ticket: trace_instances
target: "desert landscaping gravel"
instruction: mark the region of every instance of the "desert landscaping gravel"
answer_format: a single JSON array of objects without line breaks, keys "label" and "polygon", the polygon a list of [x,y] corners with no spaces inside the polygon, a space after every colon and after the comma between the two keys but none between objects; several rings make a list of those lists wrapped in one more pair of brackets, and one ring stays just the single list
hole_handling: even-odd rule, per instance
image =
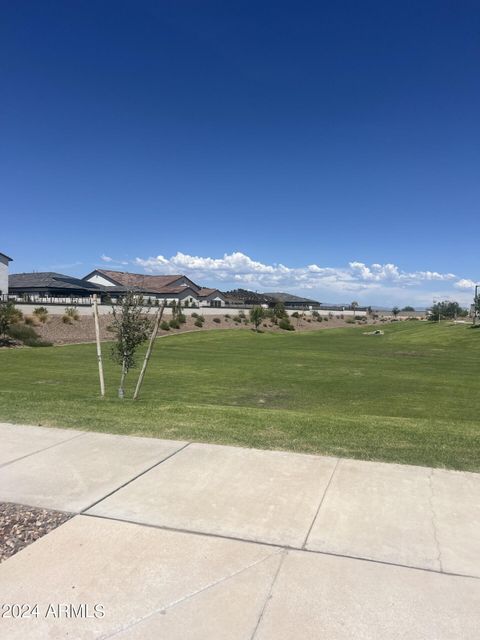
[{"label": "desert landscaping gravel", "polygon": [[30,507],[13,503],[0,502],[0,563],[57,527],[73,516],[67,513]]},{"label": "desert landscaping gravel", "polygon": [[[60,316],[51,315],[44,324],[36,323],[34,328],[41,338],[56,345],[91,342],[95,340],[94,318],[87,316],[83,316],[69,324],[65,324]],[[189,331],[222,330],[228,329],[245,330],[252,330],[252,324],[236,323],[233,319],[237,312],[232,311],[230,319],[219,314],[220,323],[215,321],[214,316],[206,315],[203,327],[199,328],[195,326],[195,318],[188,316],[185,324],[181,325],[181,329],[173,329],[169,331],[159,330],[158,336],[173,335]],[[340,317],[335,316],[326,321],[319,323],[313,319],[309,322],[309,320],[290,318],[297,332],[354,326]],[[113,340],[115,336],[108,330],[112,321],[112,315],[100,316],[100,333],[102,341]],[[286,333],[276,325],[264,320],[259,329],[263,331]],[[166,316],[167,321],[172,316]]]}]

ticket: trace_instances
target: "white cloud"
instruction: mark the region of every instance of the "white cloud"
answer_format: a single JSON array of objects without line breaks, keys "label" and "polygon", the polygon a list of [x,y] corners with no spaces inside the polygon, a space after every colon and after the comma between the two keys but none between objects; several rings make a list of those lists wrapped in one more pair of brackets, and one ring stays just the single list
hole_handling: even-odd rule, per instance
[{"label": "white cloud", "polygon": [[[161,255],[148,258],[136,258],[134,264],[150,273],[164,273],[169,274],[184,273],[202,283],[215,285],[221,288],[240,287],[266,291],[283,290],[294,292],[306,292],[316,290],[318,295],[344,298],[348,295],[363,296],[363,300],[409,301],[410,299],[431,301],[431,295],[428,290],[434,282],[441,282],[450,287],[455,279],[458,283],[466,281],[451,273],[442,273],[435,271],[406,271],[392,263],[373,263],[369,265],[358,261],[351,261],[347,266],[335,267],[325,267],[314,263],[301,267],[289,267],[281,263],[269,264],[254,260],[242,252],[234,252],[218,258],[195,256],[179,252],[169,258]],[[445,290],[445,296],[455,290]]]},{"label": "white cloud", "polygon": [[455,288],[464,290],[467,289],[474,289],[476,284],[473,280],[469,279],[461,279],[454,283]]},{"label": "white cloud", "polygon": [[101,256],[101,260],[113,267],[113,263],[116,265],[127,265],[130,263],[127,261],[117,260],[111,257],[104,254]]}]

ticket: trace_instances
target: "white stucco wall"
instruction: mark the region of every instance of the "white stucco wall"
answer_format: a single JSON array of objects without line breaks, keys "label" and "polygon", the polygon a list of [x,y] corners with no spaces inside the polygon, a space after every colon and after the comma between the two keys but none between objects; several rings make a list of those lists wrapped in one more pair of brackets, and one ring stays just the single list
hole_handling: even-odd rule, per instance
[{"label": "white stucco wall", "polygon": [[8,294],[8,279],[9,261],[2,255],[0,255],[0,294]]},{"label": "white stucco wall", "polygon": [[[16,302],[16,306],[26,315],[31,315],[36,307],[41,306],[46,307],[51,315],[64,315],[66,307],[75,306],[79,315],[92,315],[92,307],[89,305],[81,305],[69,304],[71,305],[41,303],[33,304],[28,303]],[[195,312],[210,316],[218,316],[227,314],[236,315],[243,310],[247,315],[249,312],[249,308],[243,308],[239,307],[235,308],[221,307],[220,308],[208,307],[194,308],[182,307],[182,312],[186,315],[190,315]],[[335,311],[321,310],[320,314],[324,317],[331,315],[331,317],[340,317],[343,315],[345,318],[355,316],[363,317],[368,314],[364,311]],[[102,315],[110,313],[112,309],[111,305],[99,305],[99,313]],[[165,307],[165,315],[169,315],[173,312],[171,308]],[[146,307],[145,310],[150,309],[150,313],[154,313],[157,307]],[[304,313],[307,317],[312,314],[309,310]],[[287,312],[290,316],[295,310],[288,310]]]},{"label": "white stucco wall", "polygon": [[96,284],[104,286],[112,287],[115,286],[113,283],[105,278],[98,274],[95,274],[87,278],[87,281]]}]

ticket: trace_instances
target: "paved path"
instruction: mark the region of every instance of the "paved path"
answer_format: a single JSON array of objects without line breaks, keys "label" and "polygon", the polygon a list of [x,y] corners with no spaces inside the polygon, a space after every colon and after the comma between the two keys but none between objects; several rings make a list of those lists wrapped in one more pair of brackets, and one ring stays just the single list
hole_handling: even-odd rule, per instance
[{"label": "paved path", "polygon": [[[38,605],[38,618],[0,619],[0,637],[9,639],[92,638],[191,640],[270,640],[351,639],[460,640],[480,638],[480,474],[277,452],[5,424],[0,424],[0,500],[75,512],[76,517],[0,565],[1,602]],[[59,618],[48,605],[67,605]],[[81,617],[72,617],[71,606],[83,605]],[[104,617],[95,616],[94,605],[103,606]]]}]

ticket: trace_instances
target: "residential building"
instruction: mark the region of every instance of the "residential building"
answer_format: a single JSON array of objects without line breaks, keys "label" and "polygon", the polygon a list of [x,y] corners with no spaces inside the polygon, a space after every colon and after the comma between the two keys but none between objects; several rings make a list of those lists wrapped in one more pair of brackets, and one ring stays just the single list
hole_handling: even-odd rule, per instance
[{"label": "residential building", "polygon": [[13,260],[8,256],[0,252],[0,296],[4,296],[8,294],[9,290],[9,263]]},{"label": "residential building", "polygon": [[74,302],[88,301],[92,295],[96,293],[101,296],[103,292],[102,288],[96,285],[74,277],[53,272],[35,272],[29,273],[11,274],[9,278],[9,295],[18,299],[35,302],[63,300],[70,299]]},{"label": "residential building", "polygon": [[225,305],[225,296],[217,289],[200,287],[185,275],[152,275],[101,269],[96,269],[84,277],[85,281],[101,287],[106,291],[115,291],[120,287],[131,289],[141,292],[145,297],[166,300],[167,304],[179,301],[188,306],[202,306],[221,307]]}]

